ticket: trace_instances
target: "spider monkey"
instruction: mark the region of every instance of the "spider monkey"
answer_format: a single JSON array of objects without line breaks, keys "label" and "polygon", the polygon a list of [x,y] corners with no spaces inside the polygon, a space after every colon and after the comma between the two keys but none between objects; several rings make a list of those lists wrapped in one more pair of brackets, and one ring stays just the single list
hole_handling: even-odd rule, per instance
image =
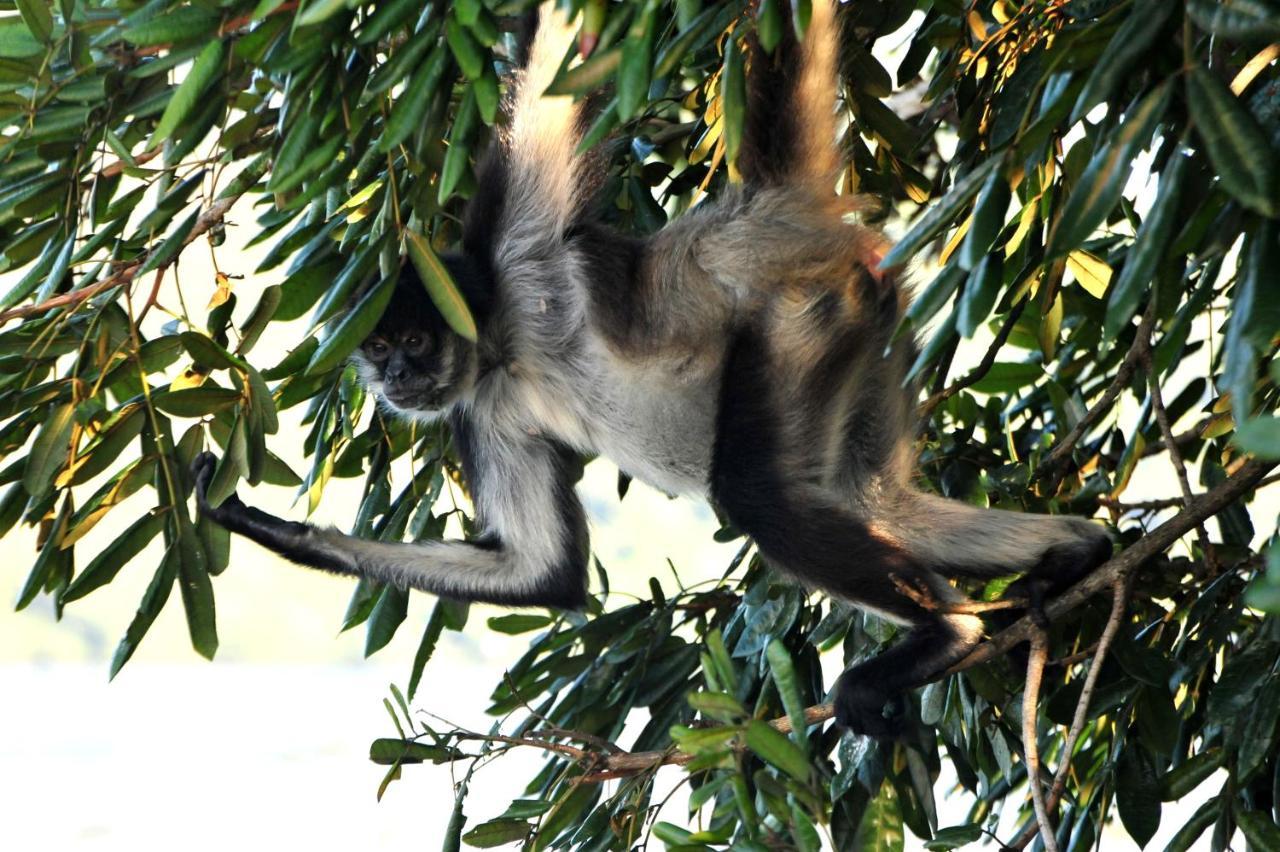
[{"label": "spider monkey", "polygon": [[909,296],[900,279],[879,267],[885,244],[878,232],[851,222],[852,202],[835,194],[838,25],[834,0],[815,0],[804,42],[791,37],[771,58],[757,51],[749,78],[748,114],[738,161],[741,180],[643,240],[610,230],[592,213],[592,190],[601,184],[605,157],[577,154],[585,108],[568,97],[543,96],[574,40],[568,23],[545,13],[509,86],[504,125],[478,171],[478,188],[465,217],[461,250],[444,258],[478,319],[479,339],[473,344],[448,330],[410,266],[404,267],[382,322],[353,358],[365,383],[389,413],[424,422],[447,418],[484,533],[471,541],[380,542],[274,517],[231,497],[214,507],[204,497],[215,459],[207,453],[196,461],[197,499],[204,515],[298,563],[461,599],[516,606],[582,607],[586,599],[587,524],[573,487],[575,461],[582,453],[606,456],[628,474],[665,492],[710,498],[781,573],[910,628],[903,639],[883,653],[848,668],[835,685],[837,720],[854,732],[891,737],[900,725],[902,692],[935,677],[981,641],[981,619],[928,605],[966,600],[947,580],[1022,573],[1040,586],[1068,584],[1107,559],[1112,545],[1101,527],[1083,519],[985,510],[920,491],[913,485],[915,389],[903,383],[915,343],[894,334]]}]

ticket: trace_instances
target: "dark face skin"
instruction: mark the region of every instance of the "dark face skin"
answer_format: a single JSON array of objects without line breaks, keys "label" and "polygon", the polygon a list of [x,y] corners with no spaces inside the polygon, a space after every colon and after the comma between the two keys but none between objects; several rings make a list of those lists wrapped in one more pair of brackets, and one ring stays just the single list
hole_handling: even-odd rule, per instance
[{"label": "dark face skin", "polygon": [[365,378],[392,407],[401,411],[434,412],[446,407],[465,392],[473,379],[475,358],[473,345],[452,332],[434,307],[422,284],[410,270],[397,283],[391,302],[375,330],[362,344],[358,358]]}]

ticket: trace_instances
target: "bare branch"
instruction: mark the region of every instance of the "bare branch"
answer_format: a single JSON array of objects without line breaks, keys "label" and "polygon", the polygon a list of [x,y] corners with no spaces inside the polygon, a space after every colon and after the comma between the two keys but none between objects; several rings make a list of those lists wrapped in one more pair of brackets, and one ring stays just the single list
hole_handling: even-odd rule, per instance
[{"label": "bare branch", "polygon": [[1022,735],[1026,770],[1037,824],[1046,852],[1059,852],[1041,780],[1041,763],[1039,753],[1037,724],[1039,695],[1048,652],[1047,632],[1040,626],[1031,637],[1031,650],[1028,660],[1022,712]]},{"label": "bare branch", "polygon": [[[131,262],[100,282],[83,288],[54,296],[38,304],[18,306],[0,313],[0,326],[12,319],[23,319],[63,307],[73,307],[105,291],[131,282],[145,261],[144,255]],[[214,201],[208,209],[201,213],[191,231],[184,240],[183,246],[189,245],[219,222],[240,196],[235,195]],[[158,276],[164,274],[162,269],[157,271]]]},{"label": "bare branch", "polygon": [[[1164,404],[1158,375],[1149,350],[1144,355],[1143,362],[1148,374],[1148,380],[1153,408],[1164,441],[1168,449],[1169,458],[1177,476],[1184,500],[1189,501],[1193,499],[1193,494],[1182,455],[1172,428],[1171,422]],[[1202,522],[1196,527],[1199,544],[1210,569],[1216,573],[1218,562],[1215,551]]]},{"label": "bare branch", "polygon": [[[1088,708],[1092,700],[1107,652],[1122,623],[1127,604],[1127,584],[1120,582],[1114,587],[1112,608],[1108,621],[1098,642],[1073,715],[1073,719],[1062,747],[1060,760],[1045,807],[1047,813],[1055,812],[1065,790],[1066,779],[1070,770],[1071,758],[1086,721]],[[1008,850],[1021,850],[1037,835],[1036,826],[1028,826],[1017,838],[1004,848]]]}]

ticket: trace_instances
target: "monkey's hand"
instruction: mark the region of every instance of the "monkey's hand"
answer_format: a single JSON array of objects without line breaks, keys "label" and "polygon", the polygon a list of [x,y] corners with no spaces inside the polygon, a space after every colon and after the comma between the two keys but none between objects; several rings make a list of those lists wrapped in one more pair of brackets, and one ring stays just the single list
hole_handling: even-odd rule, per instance
[{"label": "monkey's hand", "polygon": [[193,461],[191,467],[197,504],[200,514],[225,527],[232,528],[234,518],[242,515],[247,508],[234,491],[216,507],[209,503],[208,493],[219,459],[211,452],[201,452]]}]

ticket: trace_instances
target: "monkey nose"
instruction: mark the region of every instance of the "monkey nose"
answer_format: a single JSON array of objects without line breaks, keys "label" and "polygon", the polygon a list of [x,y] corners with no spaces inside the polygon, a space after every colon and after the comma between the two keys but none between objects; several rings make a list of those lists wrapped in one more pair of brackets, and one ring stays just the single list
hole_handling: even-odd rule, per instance
[{"label": "monkey nose", "polygon": [[391,384],[397,384],[407,378],[407,370],[402,367],[396,367],[385,370],[384,381]]}]

